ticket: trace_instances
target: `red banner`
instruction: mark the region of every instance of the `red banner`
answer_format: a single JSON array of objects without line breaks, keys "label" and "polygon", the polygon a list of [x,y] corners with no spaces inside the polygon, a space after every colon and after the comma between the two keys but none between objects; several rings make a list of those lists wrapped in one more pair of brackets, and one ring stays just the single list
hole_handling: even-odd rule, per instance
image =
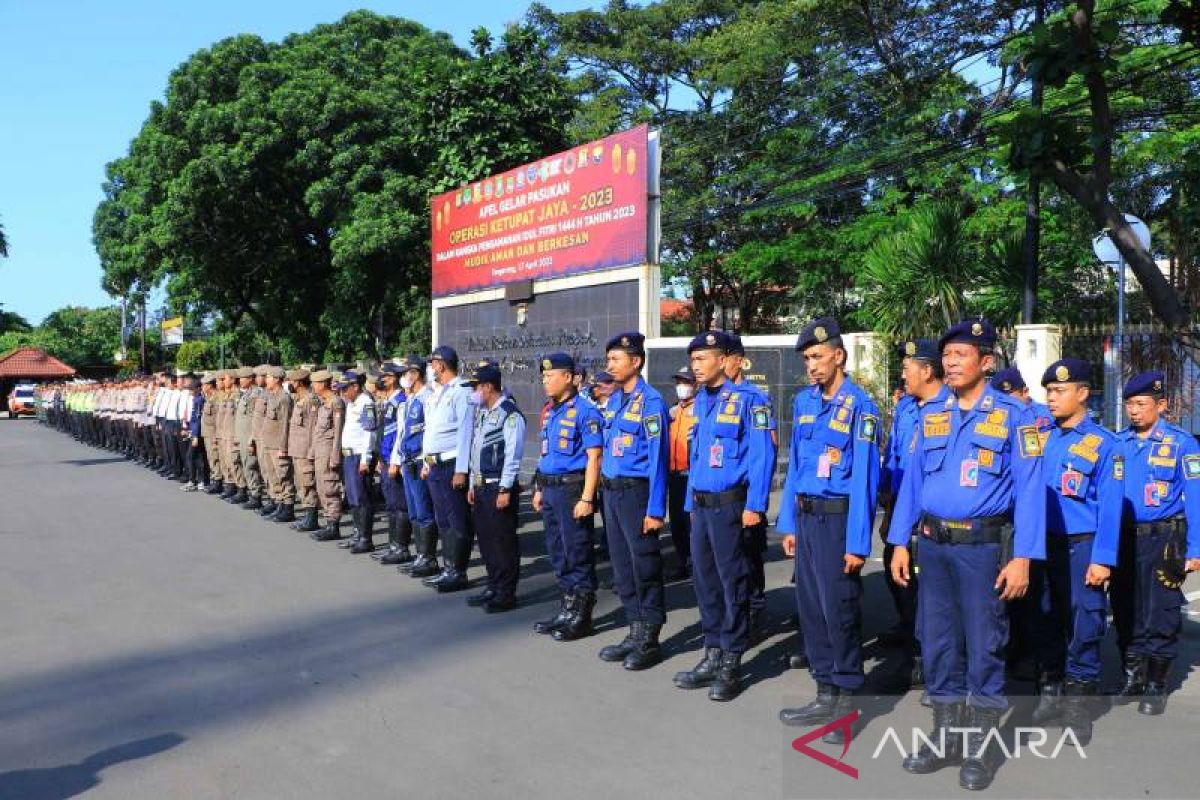
[{"label": "red banner", "polygon": [[432,242],[432,292],[435,297],[468,292],[533,278],[540,279],[640,264],[647,261],[648,203],[648,126],[640,126],[434,197],[431,210]]}]

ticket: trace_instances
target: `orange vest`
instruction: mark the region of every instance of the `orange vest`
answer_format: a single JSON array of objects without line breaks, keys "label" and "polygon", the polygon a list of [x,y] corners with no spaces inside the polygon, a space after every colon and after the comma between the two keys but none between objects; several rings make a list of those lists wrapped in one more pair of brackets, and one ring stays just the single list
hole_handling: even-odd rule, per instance
[{"label": "orange vest", "polygon": [[670,456],[669,469],[673,472],[680,472],[689,470],[689,456],[688,447],[691,428],[699,421],[695,415],[695,404],[693,399],[685,408],[681,403],[671,407],[669,414],[671,419],[669,431],[670,441]]}]

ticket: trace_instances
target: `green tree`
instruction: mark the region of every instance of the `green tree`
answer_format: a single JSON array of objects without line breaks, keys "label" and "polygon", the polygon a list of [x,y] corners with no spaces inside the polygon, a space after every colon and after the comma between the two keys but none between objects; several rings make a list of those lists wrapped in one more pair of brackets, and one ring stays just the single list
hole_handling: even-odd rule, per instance
[{"label": "green tree", "polygon": [[7,237],[2,223],[0,223],[0,257],[8,257],[9,253],[9,247]]},{"label": "green tree", "polygon": [[576,105],[560,73],[534,35],[519,26],[508,29],[494,48],[488,37],[476,36],[474,54],[459,50],[446,35],[398,18],[358,12],[273,45],[248,34],[225,40],[192,56],[170,75],[165,104],[154,104],[128,155],[111,163],[93,228],[106,290],[138,298],[163,283],[172,307],[200,317],[215,314],[217,333],[233,333],[249,349],[263,336],[275,351],[342,359],[363,355],[389,355],[399,343],[417,344],[413,323],[429,313],[429,195],[566,146],[563,130]]},{"label": "green tree", "polygon": [[174,358],[174,362],[177,368],[191,371],[205,368],[212,365],[212,353],[208,342],[201,340],[191,340],[185,342],[177,347]]}]

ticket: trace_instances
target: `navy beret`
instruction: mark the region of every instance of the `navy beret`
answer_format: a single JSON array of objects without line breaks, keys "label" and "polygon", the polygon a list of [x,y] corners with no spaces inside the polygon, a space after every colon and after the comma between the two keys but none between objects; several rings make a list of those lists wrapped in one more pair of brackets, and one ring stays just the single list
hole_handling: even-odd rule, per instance
[{"label": "navy beret", "polygon": [[989,351],[994,347],[997,337],[994,327],[987,321],[983,319],[964,320],[949,328],[938,342],[938,349],[940,353],[948,343],[963,343],[974,344],[983,351]]},{"label": "navy beret", "polygon": [[815,345],[827,343],[831,340],[840,337],[841,333],[837,320],[831,317],[822,317],[814,320],[803,328],[797,340],[796,350],[801,351]]},{"label": "navy beret", "polygon": [[543,356],[539,363],[539,368],[542,373],[548,370],[566,370],[574,372],[576,367],[575,362],[572,356],[564,352],[556,352]]},{"label": "navy beret", "polygon": [[940,360],[940,354],[937,347],[937,343],[931,339],[917,339],[905,342],[901,349],[903,357],[912,358],[920,360],[934,362]]},{"label": "navy beret", "polygon": [[990,383],[992,387],[1007,394],[1028,387],[1020,371],[1015,367],[1008,367],[997,372],[993,377]]},{"label": "navy beret", "polygon": [[1074,358],[1063,358],[1050,365],[1044,373],[1041,380],[1042,387],[1054,383],[1082,383],[1090,385],[1092,378],[1092,368],[1089,362]]},{"label": "navy beret", "polygon": [[729,353],[728,334],[722,331],[707,331],[699,334],[692,339],[687,348],[688,355],[698,350],[714,349],[724,353]]},{"label": "navy beret", "polygon": [[619,334],[613,337],[606,343],[605,352],[617,349],[624,350],[633,355],[645,356],[644,346],[645,336],[638,332],[634,331]]},{"label": "navy beret", "polygon": [[1165,393],[1165,375],[1160,371],[1149,371],[1133,376],[1126,384],[1123,391],[1123,398],[1128,399],[1135,396],[1148,395],[1161,398]]},{"label": "navy beret", "polygon": [[456,366],[459,360],[458,355],[452,347],[445,345],[440,345],[434,349],[429,359],[441,359],[449,365]]},{"label": "navy beret", "polygon": [[474,369],[467,382],[476,384],[483,383],[491,384],[499,388],[502,386],[502,375],[500,369],[496,366],[488,363],[487,365],[479,366]]},{"label": "navy beret", "polygon": [[685,365],[675,372],[673,376],[674,380],[680,381],[680,380],[691,383],[695,383],[696,379],[695,376],[690,367]]},{"label": "navy beret", "polygon": [[745,356],[745,349],[740,335],[732,332],[727,332],[728,341],[727,350],[727,354]]}]

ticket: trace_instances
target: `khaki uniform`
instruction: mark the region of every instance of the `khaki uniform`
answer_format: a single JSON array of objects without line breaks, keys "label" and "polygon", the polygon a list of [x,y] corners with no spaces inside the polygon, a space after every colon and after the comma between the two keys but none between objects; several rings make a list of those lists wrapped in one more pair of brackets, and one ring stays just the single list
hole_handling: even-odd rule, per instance
[{"label": "khaki uniform", "polygon": [[207,397],[201,413],[201,436],[204,443],[209,469],[210,481],[224,481],[218,444],[216,440],[216,418],[218,393],[214,392]]},{"label": "khaki uniform", "polygon": [[263,490],[263,482],[257,453],[254,447],[253,436],[253,425],[255,404],[261,391],[261,387],[253,386],[241,394],[237,402],[235,427],[246,491],[253,497],[261,495]]},{"label": "khaki uniform", "polygon": [[342,511],[341,448],[341,437],[345,412],[345,402],[339,397],[334,396],[322,401],[318,408],[313,433],[313,451],[317,492],[327,520],[339,520]]},{"label": "khaki uniform", "polygon": [[316,488],[313,446],[313,432],[318,411],[322,404],[319,398],[311,393],[296,400],[293,406],[289,423],[287,443],[287,454],[291,460],[298,505],[304,508],[317,508],[319,502]]},{"label": "khaki uniform", "polygon": [[230,389],[222,392],[218,414],[218,431],[221,448],[222,462],[225,466],[226,481],[241,489],[246,489],[245,478],[241,467],[240,452],[235,430],[237,401],[239,396],[239,389]]},{"label": "khaki uniform", "polygon": [[296,495],[291,475],[291,462],[287,455],[287,443],[293,403],[291,396],[281,388],[274,391],[265,391],[263,401],[263,416],[259,425],[259,442],[262,454],[260,461],[271,499],[276,503],[293,504]]}]

